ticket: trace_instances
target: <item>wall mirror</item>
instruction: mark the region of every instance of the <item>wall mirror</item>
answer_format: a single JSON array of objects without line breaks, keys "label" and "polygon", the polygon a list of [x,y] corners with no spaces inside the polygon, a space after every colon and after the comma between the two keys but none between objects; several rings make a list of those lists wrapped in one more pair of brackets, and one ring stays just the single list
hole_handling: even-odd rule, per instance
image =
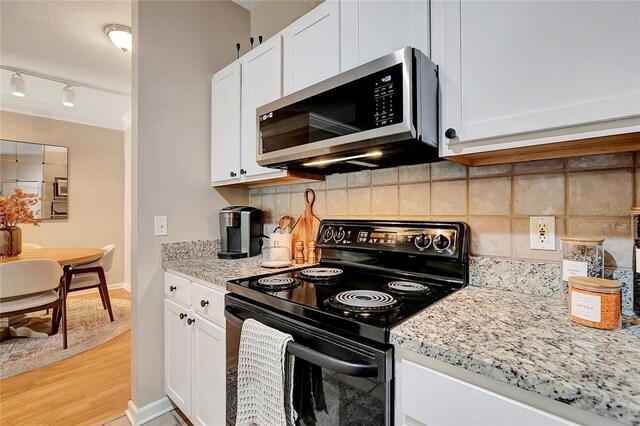
[{"label": "wall mirror", "polygon": [[14,193],[14,188],[18,187],[28,193],[37,193],[43,200],[34,206],[34,211],[38,211],[37,216],[45,220],[68,219],[68,148],[60,146],[39,144],[6,140],[0,140],[0,196],[8,196]]}]

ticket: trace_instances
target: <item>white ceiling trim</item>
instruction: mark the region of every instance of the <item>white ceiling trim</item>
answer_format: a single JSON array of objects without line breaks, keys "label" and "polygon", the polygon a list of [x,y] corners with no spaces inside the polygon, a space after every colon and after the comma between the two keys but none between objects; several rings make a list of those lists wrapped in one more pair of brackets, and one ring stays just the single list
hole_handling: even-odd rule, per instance
[{"label": "white ceiling trim", "polygon": [[233,0],[235,3],[250,11],[256,7],[258,5],[264,1],[265,0]]}]

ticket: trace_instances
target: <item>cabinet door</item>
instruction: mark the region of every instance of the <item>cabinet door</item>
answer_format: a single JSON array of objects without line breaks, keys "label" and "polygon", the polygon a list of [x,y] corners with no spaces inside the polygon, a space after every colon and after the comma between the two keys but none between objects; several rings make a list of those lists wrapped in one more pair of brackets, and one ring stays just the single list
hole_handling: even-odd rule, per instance
[{"label": "cabinet door", "polygon": [[338,0],[327,0],[286,28],[282,33],[284,48],[283,52],[284,74],[284,94],[287,95],[333,76],[340,72],[340,7]]},{"label": "cabinet door", "polygon": [[195,425],[224,425],[226,420],[226,367],[225,330],[197,315],[194,325],[193,346],[193,415],[191,419]]},{"label": "cabinet door", "polygon": [[509,426],[546,425],[576,425],[571,422],[535,408],[431,369],[402,359],[401,370],[400,411],[405,416],[415,421],[406,421],[407,424],[446,425]]},{"label": "cabinet door", "polygon": [[212,124],[211,175],[212,183],[230,183],[240,180],[240,142],[241,68],[240,61],[236,61],[214,75],[212,79]]},{"label": "cabinet door", "polygon": [[[640,2],[603,2],[489,1],[452,1],[432,0],[432,57],[440,67],[440,83],[442,92],[441,117],[441,155],[463,154],[638,131],[640,112]],[[455,129],[457,136],[450,140],[443,136],[449,128]]]},{"label": "cabinet door", "polygon": [[241,150],[242,166],[244,178],[263,177],[268,174],[276,176],[287,173],[259,166],[256,161],[258,136],[257,126],[258,121],[256,113],[257,108],[281,97],[281,36],[276,35],[243,56],[241,60],[242,84],[242,115]]},{"label": "cabinet door", "polygon": [[429,56],[429,0],[423,0],[359,0],[358,5],[358,38],[359,64],[363,64],[408,46],[414,47],[422,51],[425,55]]},{"label": "cabinet door", "polygon": [[[165,300],[165,391],[168,396],[180,409],[187,416],[191,416],[191,410],[191,330],[192,326],[188,325],[186,315],[189,314],[189,310],[169,300]],[[182,320],[180,317],[181,313],[183,316]]]}]

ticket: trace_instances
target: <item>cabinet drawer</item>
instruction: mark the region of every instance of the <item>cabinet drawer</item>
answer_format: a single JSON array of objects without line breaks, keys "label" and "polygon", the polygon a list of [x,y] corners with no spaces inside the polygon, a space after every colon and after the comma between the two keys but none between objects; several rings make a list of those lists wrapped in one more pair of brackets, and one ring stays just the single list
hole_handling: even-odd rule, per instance
[{"label": "cabinet drawer", "polygon": [[174,300],[188,306],[191,304],[191,282],[184,278],[167,273],[165,273],[165,294],[168,299]]},{"label": "cabinet drawer", "polygon": [[[543,411],[458,379],[408,361],[404,360],[401,363],[401,394],[400,409],[403,414],[426,425],[468,425],[485,426],[507,425],[511,426],[526,425],[573,425],[575,424]],[[465,407],[464,411],[459,409]]]},{"label": "cabinet drawer", "polygon": [[213,321],[224,328],[226,323],[224,315],[224,295],[227,290],[216,290],[194,282],[193,285],[193,306],[195,312],[204,317]]}]

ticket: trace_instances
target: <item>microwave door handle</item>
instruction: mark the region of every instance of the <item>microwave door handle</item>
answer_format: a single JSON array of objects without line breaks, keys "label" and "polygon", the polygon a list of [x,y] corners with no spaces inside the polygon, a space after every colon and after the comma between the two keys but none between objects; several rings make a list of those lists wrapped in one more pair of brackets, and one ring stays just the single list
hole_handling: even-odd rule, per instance
[{"label": "microwave door handle", "polygon": [[[366,362],[354,361],[349,361],[334,357],[307,347],[292,341],[287,344],[287,352],[299,358],[332,371],[350,376],[361,377],[378,377],[378,369],[377,365]],[[241,329],[244,320],[232,312],[227,308],[225,308],[225,316],[228,321]]]}]

